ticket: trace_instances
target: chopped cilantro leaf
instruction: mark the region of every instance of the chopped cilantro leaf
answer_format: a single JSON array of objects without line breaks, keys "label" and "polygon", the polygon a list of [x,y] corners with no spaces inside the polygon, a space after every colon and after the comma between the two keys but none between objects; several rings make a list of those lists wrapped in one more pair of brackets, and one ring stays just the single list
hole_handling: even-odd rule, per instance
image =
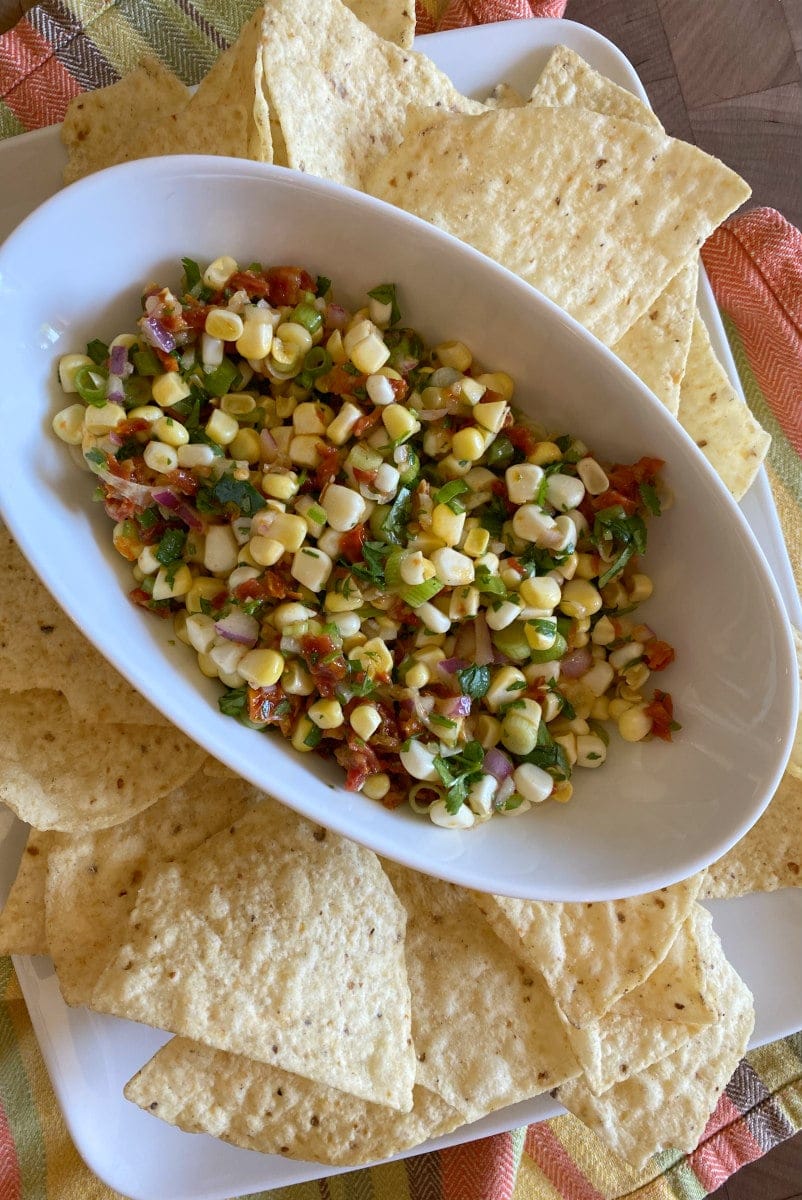
[{"label": "chopped cilantro leaf", "polygon": [[159,562],[166,566],[172,564],[181,559],[186,541],[186,533],[179,529],[171,528],[166,530],[155,552],[155,556]]},{"label": "chopped cilantro leaf", "polygon": [[324,297],[330,290],[333,282],[328,278],[318,274],[316,281],[316,292],[318,297]]},{"label": "chopped cilantro leaf", "polygon": [[266,506],[266,500],[248,481],[235,479],[232,475],[223,475],[215,484],[211,490],[217,503],[221,506],[235,505],[243,516],[252,516]]},{"label": "chopped cilantro leaf", "polygon": [[465,801],[470,785],[481,778],[484,750],[479,742],[471,741],[457,754],[446,758],[436,755],[433,764],[440,780],[446,790],[446,809],[451,814],[456,813]]},{"label": "chopped cilantro leaf", "polygon": [[661,507],[659,498],[656,490],[654,486],[646,482],[641,482],[639,486],[640,497],[645,509],[657,517],[661,514]]},{"label": "chopped cilantro leaf", "polygon": [[[647,536],[645,524],[638,514],[627,515],[620,504],[600,510],[595,516],[591,541],[606,554],[611,563],[599,578],[598,587],[602,588],[613,578],[620,573],[633,555],[645,552]],[[610,559],[611,551],[617,557]]]},{"label": "chopped cilantro leaf", "polygon": [[456,671],[461,693],[475,699],[480,699],[486,695],[490,682],[490,670],[489,666],[472,665],[462,670]]},{"label": "chopped cilantro leaf", "polygon": [[349,566],[353,574],[360,578],[380,588],[386,587],[384,571],[385,562],[391,551],[391,546],[381,542],[372,541],[365,543],[362,550],[363,554],[363,563],[353,565],[345,561],[342,565]]},{"label": "chopped cilantro leaf", "polygon": [[226,715],[237,717],[245,716],[247,712],[247,687],[243,686],[235,689],[230,689],[222,695],[218,697],[218,704],[220,711]]},{"label": "chopped cilantro leaf", "polygon": [[109,349],[108,345],[98,339],[94,339],[88,343],[86,350],[88,356],[96,365],[101,366],[105,364],[109,356]]},{"label": "chopped cilantro leaf", "polygon": [[564,694],[558,687],[554,679],[549,679],[546,685],[548,690],[554,694],[560,700],[560,714],[568,720],[574,720],[576,717],[576,712]]}]

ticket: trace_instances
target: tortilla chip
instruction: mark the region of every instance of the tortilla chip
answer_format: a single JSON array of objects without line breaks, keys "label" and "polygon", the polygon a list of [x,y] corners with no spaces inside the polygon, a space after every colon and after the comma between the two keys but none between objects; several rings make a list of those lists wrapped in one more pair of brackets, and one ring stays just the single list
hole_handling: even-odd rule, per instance
[{"label": "tortilla chip", "polygon": [[65,1001],[71,1005],[88,1004],[101,973],[127,939],[128,919],[146,873],[156,865],[181,859],[207,839],[239,818],[258,793],[242,780],[222,788],[220,784],[197,775],[184,786],[174,790],[151,807],[119,826],[78,836],[54,835],[48,860],[45,902],[47,941]]},{"label": "tortilla chip", "polygon": [[273,161],[267,100],[264,88],[263,65],[261,54],[263,9],[259,8],[243,28],[237,41],[223,53],[203,80],[189,102],[182,110],[146,127],[127,139],[114,161],[126,161],[150,156],[176,154],[204,154],[233,156],[265,162]]},{"label": "tortilla chip", "polygon": [[694,320],[690,349],[681,386],[678,416],[681,425],[697,444],[736,500],[740,500],[751,485],[765,458],[771,441],[770,435],[763,429],[734,388],[713,349],[706,326],[697,313]]},{"label": "tortilla chip", "polygon": [[70,102],[61,129],[61,136],[68,153],[68,163],[64,170],[64,183],[70,183],[119,160],[122,141],[143,126],[172,118],[186,106],[190,98],[190,91],[157,57],[147,56],[130,72],[115,84],[79,95]]},{"label": "tortilla chip", "polygon": [[413,0],[346,0],[346,4],[353,14],[378,36],[408,50],[412,46],[415,34],[415,6]]},{"label": "tortilla chip", "polygon": [[667,1147],[689,1153],[698,1145],[709,1117],[745,1050],[754,1025],[754,1011],[751,993],[726,960],[708,914],[700,921],[710,992],[716,1003],[717,1019],[694,1034],[685,1044],[661,1061],[607,1090],[602,1097],[595,1096],[581,1079],[570,1082],[557,1090],[558,1100],[634,1168],[641,1169],[652,1155]]},{"label": "tortilla chip", "polygon": [[232,781],[240,779],[236,772],[218,760],[208,754],[202,763],[201,770],[203,775],[210,779],[222,781]]},{"label": "tortilla chip", "polygon": [[392,883],[407,912],[407,967],[412,995],[412,1031],[418,1061],[416,1081],[438,1094],[470,1121],[506,1105],[536,1095],[577,1074],[579,1068],[570,1049],[558,1012],[539,974],[524,969],[474,908],[468,892],[451,884],[424,876],[388,862],[384,864]]},{"label": "tortilla chip", "polygon": [[560,108],[571,107],[591,110],[608,116],[621,118],[662,129],[661,123],[650,107],[633,94],[594,70],[579,54],[564,46],[557,46],[552,53],[530,96],[532,106]]},{"label": "tortilla chip", "polygon": [[668,137],[657,129],[579,109],[534,108],[529,105],[468,116],[423,109],[410,120],[403,142],[365,174],[364,189],[428,220],[479,249],[531,283],[611,347],[642,316],[715,227],[749,195],[749,188],[734,172],[695,147]]},{"label": "tortilla chip", "polygon": [[802,781],[786,773],[767,809],[758,821],[732,849],[710,867],[701,893],[704,898],[719,898],[737,896],[756,891],[774,891],[781,888],[802,886]]},{"label": "tortilla chip", "polygon": [[694,254],[669,283],[648,310],[611,349],[642,380],[675,417],[679,408],[681,382],[685,371],[689,351],[694,320],[698,272],[698,256]]},{"label": "tortilla chip", "polygon": [[699,905],[694,905],[691,914],[675,939],[667,955],[641,986],[618,1000],[601,1019],[578,1029],[565,1022],[568,1039],[584,1073],[587,1085],[597,1096],[624,1079],[663,1059],[687,1041],[699,1027],[715,1019],[718,1012],[707,997],[706,965],[703,950],[706,930],[700,927],[706,916]]},{"label": "tortilla chip", "polygon": [[246,1149],[339,1166],[358,1165],[385,1158],[456,1128],[464,1119],[438,1096],[418,1085],[414,1089],[412,1110],[405,1115],[242,1056],[234,1055],[179,1037],[166,1044],[126,1086],[125,1097],[163,1120],[189,1132],[205,1132]]},{"label": "tortilla chip", "polygon": [[108,827],[132,817],[190,778],[199,767],[205,753],[177,729],[137,725],[92,725],[74,716],[63,696],[54,691],[34,690],[15,694],[0,692],[0,724],[4,735],[0,743],[0,800],[35,828],[78,833]]},{"label": "tortilla chip", "polygon": [[218,1048],[240,1053],[357,1096],[407,1112],[411,1107],[415,1064],[410,1031],[410,1001],[404,961],[405,914],[373,853],[315,825],[267,798],[228,829],[205,842],[182,861],[155,869],[143,883],[128,925],[128,941],[103,973],[92,996],[92,1008],[149,1023]]},{"label": "tortilla chip", "polygon": [[445,75],[423,55],[399,47],[378,37],[338,0],[276,0],[266,9],[264,57],[271,107],[280,122],[286,146],[288,166],[358,188],[363,172],[402,137],[407,107],[411,104],[425,104],[460,112],[481,112],[483,106],[460,95]]},{"label": "tortilla chip", "polygon": [[486,108],[504,108],[519,107],[526,103],[525,99],[509,84],[504,81],[495,86],[493,90],[483,103]]},{"label": "tortilla chip", "polygon": [[541,972],[567,1021],[580,1028],[603,1016],[617,1000],[643,983],[665,957],[688,916],[703,880],[700,874],[672,886],[620,901],[575,903],[528,901],[471,892],[472,898],[498,934],[529,969]]},{"label": "tortilla chip", "polygon": [[45,925],[45,888],[47,873],[48,852],[52,835],[31,830],[19,864],[18,872],[0,916],[0,954],[42,955],[49,953]]},{"label": "tortilla chip", "polygon": [[61,691],[75,714],[93,722],[113,721],[117,723],[144,725],[168,725],[166,719],[131,687],[85,638],[59,607],[41,583],[17,547],[6,528],[0,524],[0,577],[4,581],[0,593],[0,688],[12,693],[42,688]]}]

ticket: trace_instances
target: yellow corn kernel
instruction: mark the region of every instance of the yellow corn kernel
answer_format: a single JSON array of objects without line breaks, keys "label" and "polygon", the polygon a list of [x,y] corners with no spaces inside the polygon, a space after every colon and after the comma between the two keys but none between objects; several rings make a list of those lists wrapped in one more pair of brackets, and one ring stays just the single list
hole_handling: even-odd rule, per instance
[{"label": "yellow corn kernel", "polygon": [[393,658],[382,638],[373,638],[349,652],[349,660],[359,662],[368,675],[372,678],[381,675],[389,676],[393,668]]},{"label": "yellow corn kernel", "polygon": [[92,359],[82,354],[67,354],[60,357],[58,367],[59,379],[62,389],[66,393],[77,393],[77,387],[75,383],[75,377],[82,367],[87,366],[91,368],[95,366]]},{"label": "yellow corn kernel", "polygon": [[408,669],[404,677],[405,686],[410,688],[419,689],[426,686],[431,678],[431,673],[429,668],[425,663],[419,662],[414,662]]},{"label": "yellow corn kernel", "polygon": [[107,403],[99,407],[90,407],[85,410],[84,419],[84,428],[86,432],[102,436],[119,425],[126,420],[126,411],[121,405],[114,403]]},{"label": "yellow corn kernel", "polygon": [[484,373],[477,377],[479,383],[485,386],[485,388],[501,396],[505,402],[510,402],[514,393],[514,380],[505,372]]},{"label": "yellow corn kernel", "polygon": [[260,535],[256,535],[250,539],[247,547],[251,558],[257,565],[266,567],[275,565],[281,558],[285,551],[284,545],[276,539]]},{"label": "yellow corn kernel", "polygon": [[168,474],[175,470],[178,465],[176,450],[172,447],[155,440],[147,443],[142,456],[147,466],[159,473]]},{"label": "yellow corn kernel", "polygon": [[341,705],[337,699],[331,699],[320,699],[310,706],[307,714],[317,727],[325,730],[339,727],[345,722]]},{"label": "yellow corn kernel", "polygon": [[208,437],[221,446],[230,445],[239,432],[239,425],[236,419],[220,410],[216,409],[212,414],[206,424],[205,431]]},{"label": "yellow corn kernel", "polygon": [[313,745],[306,744],[316,727],[307,715],[300,716],[300,718],[292,734],[291,743],[294,749],[302,753],[311,752]]},{"label": "yellow corn kernel", "polygon": [[183,562],[176,570],[174,563],[169,568],[161,567],[155,578],[152,594],[153,600],[159,601],[186,595],[190,590],[193,584],[193,577],[189,567]]},{"label": "yellow corn kernel", "polygon": [[315,690],[315,683],[313,678],[298,660],[292,660],[286,667],[281,678],[281,684],[285,692],[290,695],[311,695]]},{"label": "yellow corn kernel", "polygon": [[465,538],[464,543],[462,548],[465,554],[473,558],[479,558],[485,553],[489,544],[490,536],[489,531],[480,527],[475,527],[469,531]]},{"label": "yellow corn kernel", "polygon": [[491,401],[485,402],[483,398],[481,403],[477,402],[473,410],[473,417],[479,426],[491,433],[499,433],[508,411],[508,407],[505,401]]},{"label": "yellow corn kernel", "polygon": [[256,407],[256,399],[248,393],[244,392],[240,393],[229,393],[220,399],[220,407],[222,411],[234,417],[243,417],[253,412]]},{"label": "yellow corn kernel", "polygon": [[201,613],[206,605],[225,592],[225,585],[221,580],[211,577],[199,576],[194,579],[191,587],[186,594],[185,601],[186,610],[190,613]]},{"label": "yellow corn kernel", "polygon": [[610,719],[610,700],[605,696],[601,696],[596,698],[591,708],[590,716],[592,720],[601,721],[605,721]]},{"label": "yellow corn kernel", "polygon": [[446,504],[436,504],[432,513],[431,533],[446,546],[453,547],[457,545],[461,538],[466,518],[465,512],[456,513]]},{"label": "yellow corn kernel", "polygon": [[266,471],[262,479],[262,488],[266,495],[285,502],[291,499],[298,492],[298,477],[294,472],[283,474]]},{"label": "yellow corn kernel", "polygon": [[230,277],[238,271],[238,264],[231,256],[220,256],[207,266],[203,274],[203,283],[209,288],[215,291],[222,290]]},{"label": "yellow corn kernel", "polygon": [[577,565],[575,574],[575,578],[585,580],[591,580],[597,578],[601,573],[601,561],[598,555],[591,553],[577,553]]},{"label": "yellow corn kernel", "polygon": [[219,679],[219,674],[217,664],[212,660],[208,654],[202,652],[198,652],[197,657],[198,666],[202,674],[208,678]]},{"label": "yellow corn kernel", "polygon": [[373,705],[364,704],[356,707],[350,715],[349,722],[353,729],[366,743],[381,724],[381,717],[378,711]]},{"label": "yellow corn kernel", "polygon": [[562,452],[554,442],[548,441],[543,441],[538,443],[533,450],[527,457],[527,461],[541,466],[549,464],[561,460],[563,456]]},{"label": "yellow corn kernel", "polygon": [[382,772],[374,776],[369,776],[363,785],[362,791],[369,799],[376,800],[380,800],[386,795],[390,788],[390,779],[387,774]]},{"label": "yellow corn kernel", "polygon": [[326,348],[332,359],[333,365],[340,365],[347,361],[348,356],[344,348],[343,343],[342,335],[339,330],[335,330],[330,336],[326,344]]},{"label": "yellow corn kernel", "polygon": [[236,341],[241,335],[243,331],[243,321],[239,314],[224,308],[213,308],[207,313],[204,326],[204,331],[212,337],[225,341]]},{"label": "yellow corn kernel", "polygon": [[476,720],[474,728],[474,736],[486,751],[497,745],[501,737],[501,721],[496,717],[483,713]]},{"label": "yellow corn kernel", "polygon": [[560,803],[566,803],[571,800],[573,793],[573,786],[570,781],[566,780],[556,782],[550,797]]},{"label": "yellow corn kernel", "polygon": [[258,433],[252,429],[244,429],[240,428],[236,435],[229,445],[229,452],[232,458],[250,463],[255,463],[259,461],[261,456],[261,445]]},{"label": "yellow corn kernel", "polygon": [[632,576],[628,584],[629,599],[630,603],[639,603],[649,599],[653,592],[653,584],[651,578],[644,574],[637,573]]},{"label": "yellow corn kernel", "polygon": [[313,342],[312,336],[306,328],[298,322],[289,321],[280,324],[276,330],[276,336],[289,348],[293,351],[296,357],[307,352],[312,348]]},{"label": "yellow corn kernel", "polygon": [[190,392],[190,387],[180,376],[177,372],[170,371],[154,377],[152,383],[152,397],[156,404],[163,408],[168,408],[189,396]]},{"label": "yellow corn kernel", "polygon": [[560,587],[556,580],[548,576],[534,577],[534,576],[521,581],[519,593],[521,599],[525,605],[544,610],[553,610],[560,601],[561,593]]},{"label": "yellow corn kernel", "polygon": [[165,444],[177,448],[189,443],[189,434],[186,428],[179,422],[166,415],[153,422],[152,430],[155,437]]},{"label": "yellow corn kernel", "polygon": [[622,738],[629,742],[636,742],[641,740],[651,732],[652,720],[646,713],[644,707],[637,705],[633,705],[620,715],[617,722],[619,732]]},{"label": "yellow corn kernel", "polygon": [[452,453],[460,461],[477,462],[482,456],[485,449],[485,440],[481,431],[474,427],[466,427],[453,434],[452,441]]},{"label": "yellow corn kernel", "polygon": [[282,675],[285,665],[284,657],[278,652],[272,649],[259,648],[252,650],[245,654],[238,664],[237,669],[249,685],[255,688],[272,687],[278,682]]},{"label": "yellow corn kernel", "polygon": [[356,343],[350,353],[351,361],[361,373],[368,375],[375,373],[385,364],[391,353],[390,349],[377,332],[371,332],[369,335]]},{"label": "yellow corn kernel", "polygon": [[408,438],[420,430],[420,424],[409,410],[398,404],[392,404],[382,409],[382,421],[389,436],[395,441]]},{"label": "yellow corn kernel", "polygon": [[435,353],[442,365],[464,373],[471,366],[473,359],[471,352],[465,344],[460,341],[448,341],[435,346]]},{"label": "yellow corn kernel", "polygon": [[589,581],[580,578],[567,581],[563,587],[559,608],[566,615],[577,618],[583,618],[596,613],[601,609],[603,602],[601,594]]},{"label": "yellow corn kernel", "polygon": [[632,707],[632,702],[617,697],[609,701],[608,708],[608,717],[613,720],[617,720]]},{"label": "yellow corn kernel", "polygon": [[501,742],[510,752],[516,755],[527,755],[533,751],[537,742],[537,728],[527,721],[523,719],[514,710],[505,716],[501,724]]}]

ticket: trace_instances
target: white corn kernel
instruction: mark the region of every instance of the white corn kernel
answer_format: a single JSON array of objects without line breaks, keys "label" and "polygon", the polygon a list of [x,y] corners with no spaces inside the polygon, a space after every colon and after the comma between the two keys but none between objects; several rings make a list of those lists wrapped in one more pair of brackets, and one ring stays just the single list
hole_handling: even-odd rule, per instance
[{"label": "white corn kernel", "polygon": [[505,600],[495,606],[490,606],[486,609],[485,618],[489,628],[496,631],[506,628],[514,622],[521,615],[521,607],[515,600]]},{"label": "white corn kernel", "polygon": [[191,470],[197,467],[210,467],[216,456],[210,446],[199,443],[178,446],[176,451],[178,465]]},{"label": "white corn kernel", "polygon": [[511,465],[505,472],[505,482],[509,499],[513,504],[520,505],[533,502],[539,489],[544,473],[539,466],[527,463]]},{"label": "white corn kernel", "polygon": [[435,568],[436,576],[443,584],[453,587],[473,583],[475,576],[475,567],[472,559],[449,546],[432,551],[431,560]]},{"label": "white corn kernel", "polygon": [[95,365],[90,357],[82,354],[69,354],[60,356],[58,367],[59,380],[63,391],[67,393],[77,393],[77,387],[75,383],[75,377],[83,367],[94,367]]},{"label": "white corn kernel", "polygon": [[114,403],[107,403],[99,407],[89,407],[85,410],[84,419],[84,430],[89,433],[101,436],[126,421],[126,411],[121,405]]},{"label": "white corn kernel", "polygon": [[482,401],[476,404],[472,413],[473,419],[485,429],[492,433],[497,433],[501,430],[509,410],[506,403],[497,401],[487,402]]},{"label": "white corn kernel", "polygon": [[336,415],[326,428],[326,439],[336,446],[342,446],[347,442],[356,424],[364,415],[360,409],[350,401],[346,401],[341,407]]},{"label": "white corn kernel", "polygon": [[249,564],[244,564],[235,568],[228,577],[227,584],[227,589],[230,595],[234,595],[237,589],[243,584],[249,581],[260,577],[261,573],[257,567]]},{"label": "white corn kernel", "polygon": [[541,803],[547,799],[553,790],[554,782],[552,778],[546,771],[532,763],[523,763],[517,767],[513,775],[514,784],[517,792],[532,804]]},{"label": "white corn kernel", "polygon": [[430,746],[423,743],[416,739],[412,739],[406,748],[402,747],[399,753],[399,758],[407,773],[415,779],[425,782],[434,782],[440,780],[434,764],[435,758],[439,756],[440,751],[438,743]]},{"label": "white corn kernel", "polygon": [[322,436],[326,431],[327,424],[324,418],[324,406],[311,401],[307,401],[297,405],[292,414],[293,427],[296,434],[301,435],[313,435]]},{"label": "white corn kernel", "polygon": [[585,488],[588,493],[595,496],[601,494],[607,490],[609,486],[608,477],[596,460],[590,457],[586,457],[577,462],[577,473]]},{"label": "white corn kernel", "polygon": [[606,758],[607,748],[604,742],[598,735],[592,734],[577,735],[576,743],[577,747],[577,766],[592,769],[602,765]]},{"label": "white corn kernel", "polygon": [[238,264],[231,256],[220,256],[207,266],[203,274],[202,279],[205,286],[215,291],[222,290],[230,277],[238,271]]},{"label": "white corn kernel", "polygon": [[449,618],[453,621],[465,620],[475,617],[478,613],[480,595],[477,588],[470,586],[456,587],[451,593],[449,605]]},{"label": "white corn kernel", "polygon": [[428,809],[428,814],[433,823],[440,827],[448,829],[465,829],[470,828],[475,824],[476,818],[468,805],[464,804],[454,813],[449,813],[445,800],[441,798],[434,801]]},{"label": "white corn kernel", "polygon": [[366,391],[373,404],[378,407],[383,407],[395,403],[395,392],[389,378],[380,374],[370,374],[366,381]]},{"label": "white corn kernel", "polygon": [[546,499],[549,504],[561,512],[577,508],[584,496],[585,489],[581,479],[557,472],[549,476],[546,491]]},{"label": "white corn kernel", "polygon": [[232,530],[229,525],[212,525],[207,529],[204,553],[204,566],[211,574],[229,574],[237,566],[239,546]]},{"label": "white corn kernel", "polygon": [[308,547],[302,547],[295,553],[291,569],[292,577],[313,592],[321,591],[327,583],[334,565],[332,559],[321,550]]},{"label": "white corn kernel", "polygon": [[644,644],[635,641],[626,643],[608,655],[608,662],[611,667],[620,672],[624,671],[633,660],[641,658],[644,651]]},{"label": "white corn kernel", "polygon": [[538,506],[533,504],[525,504],[518,508],[512,518],[512,528],[516,536],[526,541],[536,544],[545,544],[543,540],[552,536],[555,528],[555,521]]},{"label": "white corn kernel", "polygon": [[450,621],[448,617],[433,605],[429,602],[425,602],[418,606],[415,611],[424,627],[432,633],[446,633],[450,628]]},{"label": "white corn kernel", "polygon": [[320,437],[311,435],[297,435],[291,438],[289,455],[293,464],[313,469],[319,465],[322,459]]},{"label": "white corn kernel", "polygon": [[331,614],[330,623],[336,627],[341,636],[345,639],[353,637],[359,633],[361,626],[361,619],[355,611]]},{"label": "white corn kernel", "polygon": [[60,440],[70,445],[80,445],[82,441],[85,409],[84,405],[76,403],[65,408],[57,413],[52,422],[53,430]]},{"label": "white corn kernel", "polygon": [[467,803],[473,813],[478,816],[488,817],[492,815],[492,803],[493,797],[498,788],[498,782],[492,775],[484,774],[481,778],[470,785],[467,796]]},{"label": "white corn kernel", "polygon": [[221,339],[213,337],[209,334],[205,332],[201,335],[201,361],[205,370],[210,371],[221,365],[224,355],[224,344]]},{"label": "white corn kernel", "polygon": [[185,630],[189,644],[199,653],[208,655],[215,644],[217,638],[214,620],[208,614],[199,613],[187,615]]},{"label": "white corn kernel", "polygon": [[157,547],[145,545],[137,558],[137,565],[144,575],[148,575],[156,573],[162,565],[155,552]]},{"label": "white corn kernel", "polygon": [[526,688],[526,681],[522,672],[516,668],[509,666],[503,666],[492,676],[488,690],[485,697],[485,706],[494,712],[503,705],[519,698],[521,691]]},{"label": "white corn kernel", "polygon": [[340,532],[348,532],[364,521],[367,511],[366,503],[359,493],[340,484],[330,483],[323,494],[320,503],[326,514],[327,519],[332,528]]},{"label": "white corn kernel", "polygon": [[597,662],[581,677],[582,685],[590,691],[594,696],[599,697],[603,696],[610,686],[614,678],[614,669],[608,662],[602,660]]}]

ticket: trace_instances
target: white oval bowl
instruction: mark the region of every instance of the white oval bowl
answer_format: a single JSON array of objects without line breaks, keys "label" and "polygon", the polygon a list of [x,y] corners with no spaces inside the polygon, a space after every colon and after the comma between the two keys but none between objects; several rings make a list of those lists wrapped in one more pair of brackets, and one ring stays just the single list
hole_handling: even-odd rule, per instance
[{"label": "white oval bowl", "polygon": [[[791,639],[779,594],[765,560],[740,511],[690,439],[635,376],[572,319],[512,274],[455,239],[388,205],[310,176],[239,160],[179,156],[125,164],[81,181],[49,200],[21,225],[0,250],[0,317],[4,346],[0,509],[23,553],[61,605],[110,662],[168,718],[232,769],[311,818],[409,866],[480,890],[550,900],[604,899],[636,894],[677,881],[717,859],[754,823],[773,794],[790,751],[797,689]],[[463,339],[488,369],[506,370],[517,380],[516,404],[551,429],[574,433],[607,461],[631,462],[646,454],[661,457],[677,501],[650,529],[645,567],[656,587],[642,615],[678,651],[675,665],[651,681],[671,692],[682,730],[673,743],[624,744],[613,730],[608,761],[599,771],[575,770],[573,801],[546,804],[518,817],[499,817],[469,832],[444,831],[406,809],[393,811],[343,788],[341,771],[313,755],[299,755],[277,735],[264,736],[218,713],[219,686],[199,675],[193,651],[175,641],[171,624],[154,619],[129,603],[130,567],[112,550],[110,521],[90,497],[91,483],[50,431],[50,418],[65,403],[56,379],[58,356],[133,327],[144,284],[177,280],[183,255],[205,262],[225,253],[245,262],[296,263],[333,279],[337,295],[353,303],[379,282],[397,282],[405,322],[430,342]]]}]

